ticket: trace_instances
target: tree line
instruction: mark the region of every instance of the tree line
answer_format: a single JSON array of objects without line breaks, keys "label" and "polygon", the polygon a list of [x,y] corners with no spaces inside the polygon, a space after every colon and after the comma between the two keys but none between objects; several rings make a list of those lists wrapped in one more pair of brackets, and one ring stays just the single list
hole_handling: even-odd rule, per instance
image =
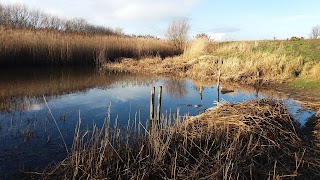
[{"label": "tree line", "polygon": [[40,29],[53,30],[66,32],[79,33],[92,34],[115,35],[123,35],[123,31],[121,28],[117,28],[113,29],[105,26],[99,26],[91,24],[82,18],[78,18],[66,19],[57,16],[42,12],[42,11],[34,9],[30,9],[24,5],[16,4],[10,5],[6,5],[0,4],[0,26],[5,26],[13,28],[19,28]]}]

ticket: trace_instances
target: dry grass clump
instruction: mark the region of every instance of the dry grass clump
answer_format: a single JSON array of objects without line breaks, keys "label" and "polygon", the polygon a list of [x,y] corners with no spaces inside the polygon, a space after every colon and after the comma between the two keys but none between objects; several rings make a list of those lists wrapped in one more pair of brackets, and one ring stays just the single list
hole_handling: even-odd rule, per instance
[{"label": "dry grass clump", "polygon": [[182,77],[187,77],[199,80],[205,80],[212,79],[217,77],[217,73],[220,69],[222,74],[222,79],[247,84],[257,84],[257,74],[259,74],[259,78],[263,78],[263,82],[259,83],[268,83],[271,81],[282,82],[296,76],[300,73],[303,66],[303,62],[302,58],[288,56],[283,46],[280,45],[271,51],[267,51],[260,48],[259,42],[244,42],[214,43],[210,43],[203,39],[199,39],[190,43],[181,57],[168,58],[164,60],[145,59],[135,62],[128,61],[118,64],[107,64],[106,67],[110,69],[139,73],[153,73],[165,75],[178,75]]},{"label": "dry grass clump", "polygon": [[300,72],[303,65],[303,59],[300,57],[294,57],[290,55],[282,44],[274,45],[271,41],[268,45],[268,42],[260,42],[256,41],[254,42],[232,42],[223,44],[218,46],[212,53],[217,55],[223,58],[223,67],[226,72],[236,73],[240,76],[245,76],[249,77],[259,72],[262,77],[266,80],[275,80],[282,81],[296,76],[296,72]]},{"label": "dry grass clump", "polygon": [[[176,179],[279,179],[286,178],[309,179],[316,179],[320,178],[319,152],[313,151],[304,143],[299,134],[299,129],[286,110],[281,102],[273,100],[255,100],[237,104],[226,104],[199,116],[181,122],[179,118],[165,117],[159,125],[153,124],[151,129],[139,122],[134,121],[125,128],[110,125],[110,119],[107,120],[102,130],[94,128],[92,132],[87,131],[79,132],[80,122],[76,131],[72,152],[69,157],[41,177],[45,179]],[[173,126],[168,125],[171,121],[175,122]]]},{"label": "dry grass clump", "polygon": [[167,76],[173,76],[186,77],[188,76],[187,72],[193,67],[193,65],[197,64],[199,61],[196,57],[204,53],[205,48],[208,41],[203,39],[198,39],[193,42],[190,42],[187,46],[182,56],[170,57],[163,60],[159,57],[153,58],[148,58],[142,59],[138,61],[134,61],[131,59],[124,59],[121,61],[114,63],[109,63],[105,65],[105,68],[117,71],[126,72],[138,73],[151,74],[157,74]]},{"label": "dry grass clump", "polygon": [[310,118],[309,119],[307,123],[305,128],[306,130],[309,134],[308,134],[312,140],[314,146],[319,150],[320,150],[320,107],[319,110],[315,115]]},{"label": "dry grass clump", "polygon": [[206,49],[209,43],[209,41],[207,39],[203,38],[198,38],[193,41],[189,42],[186,47],[183,54],[183,58],[193,58],[201,55],[206,52]]},{"label": "dry grass clump", "polygon": [[92,35],[88,35],[55,31],[43,30],[15,29],[7,28],[0,26],[0,63],[2,67],[6,65],[14,66],[23,65],[81,65],[92,64],[92,65],[106,62],[108,60],[114,61],[122,57],[136,58],[137,59],[150,56],[160,56],[162,57],[173,56],[175,53],[171,45],[163,40],[148,38],[140,38],[121,36]]},{"label": "dry grass clump", "polygon": [[320,81],[320,75],[319,77],[320,67],[320,62],[316,63],[317,62],[309,62],[305,64],[303,68],[301,73],[301,77],[305,79],[316,80]]},{"label": "dry grass clump", "polygon": [[313,124],[314,122],[313,126],[314,124],[313,128],[314,126],[313,132],[312,130],[315,146],[318,147],[320,150],[320,112],[318,112],[318,114],[313,117],[314,121]]}]

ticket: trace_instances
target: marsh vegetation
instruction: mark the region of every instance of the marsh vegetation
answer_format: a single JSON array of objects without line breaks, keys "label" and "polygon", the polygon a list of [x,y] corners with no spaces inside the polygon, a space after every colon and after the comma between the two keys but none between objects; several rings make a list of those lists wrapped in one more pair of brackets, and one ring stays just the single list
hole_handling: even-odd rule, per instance
[{"label": "marsh vegetation", "polygon": [[[16,74],[14,70],[1,71],[1,86],[0,90],[2,107],[0,113],[0,135],[2,158],[0,165],[1,178],[18,177],[14,174],[27,175],[44,174],[43,169],[50,164],[52,168],[67,156],[61,137],[53,120],[47,109],[42,95],[45,95],[54,118],[55,118],[66,142],[69,151],[73,148],[91,148],[90,142],[92,130],[99,132],[105,128],[109,116],[109,130],[114,128],[114,123],[121,134],[129,128],[129,146],[137,140],[133,138],[134,125],[137,131],[140,123],[140,140],[145,141],[149,134],[144,134],[148,128],[148,107],[150,90],[151,86],[157,86],[162,85],[164,88],[163,92],[162,107],[163,117],[167,117],[168,124],[175,124],[178,113],[181,121],[186,114],[196,115],[213,106],[213,102],[217,100],[216,86],[210,83],[205,84],[184,79],[162,78],[139,76],[131,74],[106,72],[93,69],[73,68],[54,68],[50,69],[25,69]],[[258,94],[254,88],[248,87],[228,86],[235,91],[229,94],[221,94],[220,98],[229,101],[242,101],[264,97],[274,97],[274,92],[267,90],[261,90]],[[75,126],[79,120],[80,116],[81,122],[79,133],[88,133],[83,140],[74,139]],[[60,172],[51,175],[63,178]],[[306,119],[296,121],[303,124]],[[198,109],[194,106],[198,104],[202,104]],[[199,92],[202,88],[202,101]],[[80,147],[80,142],[87,145]],[[110,106],[110,114],[108,115],[108,106]],[[119,141],[124,142],[122,135]]]},{"label": "marsh vegetation", "polygon": [[[319,78],[320,66],[319,39],[290,38],[290,40],[226,42],[214,42],[205,34],[199,34],[193,41],[188,41],[188,32],[190,27],[186,19],[175,21],[168,27],[166,35],[168,40],[160,39],[149,35],[143,36],[125,34],[121,28],[114,28],[92,25],[82,18],[66,19],[19,5],[0,5],[0,178],[27,178],[52,179],[235,179],[320,179],[320,138],[319,133],[320,127]],[[165,86],[160,119],[156,124],[150,124],[148,117],[149,90],[153,86]],[[270,88],[283,89],[287,88],[286,84],[276,85],[284,82],[290,86],[282,95]],[[217,76],[221,73],[221,87],[215,85]],[[297,94],[291,95],[293,86],[302,88],[293,91]],[[311,90],[313,94],[306,94],[303,88]],[[292,97],[303,101],[296,104]],[[83,66],[92,65],[89,69]],[[220,107],[212,109],[216,104]],[[236,102],[230,104],[224,101]]]},{"label": "marsh vegetation", "polygon": [[102,26],[95,26],[82,19],[77,18],[73,19],[64,19],[59,17],[44,13],[38,10],[31,10],[24,6],[18,5],[0,5],[0,61],[1,67],[10,66],[14,67],[27,65],[32,66],[37,65],[41,66],[54,65],[100,65],[108,61],[116,61],[124,57],[138,59],[145,57],[157,56],[162,58],[178,54],[171,45],[164,40],[151,36],[133,36],[125,35],[119,27],[114,29]]},{"label": "marsh vegetation", "polygon": [[71,153],[65,160],[42,175],[42,179],[101,179],[105,178],[110,179],[228,179],[281,179],[286,178],[309,179],[316,179],[320,177],[319,170],[320,166],[318,157],[320,152],[317,148],[311,145],[311,141],[301,134],[301,129],[291,117],[282,103],[278,101],[262,99],[236,104],[225,104],[216,109],[205,113],[197,117],[185,120],[178,116],[163,116],[160,123],[153,124],[151,129],[149,124],[136,119],[129,121],[125,129],[118,128],[116,124],[112,125],[108,117],[101,128],[96,127],[91,131],[80,132],[81,120],[78,123]]}]

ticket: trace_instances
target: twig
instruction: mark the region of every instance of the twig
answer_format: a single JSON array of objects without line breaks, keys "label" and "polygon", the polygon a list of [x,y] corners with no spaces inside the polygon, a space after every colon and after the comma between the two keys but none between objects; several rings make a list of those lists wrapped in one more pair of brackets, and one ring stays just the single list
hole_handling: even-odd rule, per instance
[{"label": "twig", "polygon": [[67,154],[69,154],[69,152],[65,141],[63,137],[62,132],[61,132],[59,127],[52,113],[50,108],[49,108],[48,104],[44,95],[43,94],[43,98],[46,105],[50,114],[52,117],[59,132],[64,144]]}]

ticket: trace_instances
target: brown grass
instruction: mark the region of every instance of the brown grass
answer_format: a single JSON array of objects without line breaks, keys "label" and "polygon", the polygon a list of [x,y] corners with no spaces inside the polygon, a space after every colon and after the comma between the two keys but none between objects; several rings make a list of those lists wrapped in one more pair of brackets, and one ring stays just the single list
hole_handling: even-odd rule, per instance
[{"label": "brown grass", "polygon": [[91,35],[87,35],[55,31],[20,29],[13,29],[0,26],[0,63],[2,67],[6,65],[16,66],[21,65],[78,65],[102,63],[109,59],[113,61],[122,57],[126,57],[138,59],[143,57],[154,56],[165,57],[174,55],[174,50],[168,43],[162,40],[147,38],[137,38],[121,36]]},{"label": "brown grass", "polygon": [[315,80],[320,81],[320,73],[319,75],[320,69],[320,62],[308,62],[308,64],[307,62],[303,68],[302,73],[302,78],[311,80]]},{"label": "brown grass", "polygon": [[277,51],[270,52],[253,50],[260,43],[256,42],[238,42],[222,44],[211,43],[207,42],[202,39],[190,43],[182,56],[172,58],[168,58],[162,61],[161,59],[144,59],[137,62],[133,62],[128,60],[121,63],[107,64],[105,68],[138,73],[152,73],[166,75],[172,75],[191,78],[199,80],[206,80],[216,78],[218,70],[221,70],[222,74],[222,79],[228,81],[234,81],[247,84],[253,84],[257,83],[257,72],[259,72],[260,77],[262,77],[264,82],[268,82],[273,81],[277,82],[287,80],[294,77],[296,72],[301,71],[303,64],[302,59],[297,58],[291,59],[285,54],[282,46],[279,46]]},{"label": "brown grass", "polygon": [[[284,179],[288,178],[307,179],[318,179],[320,175],[319,151],[312,148],[300,133],[300,129],[290,116],[281,102],[272,100],[256,100],[237,104],[225,104],[200,116],[181,122],[181,118],[163,117],[160,126],[153,125],[152,129],[147,131],[149,125],[144,125],[138,120],[129,123],[125,129],[110,125],[110,119],[106,119],[105,126],[99,131],[97,127],[90,131],[80,132],[77,127],[72,152],[69,157],[46,173],[42,174],[41,178],[46,179],[167,179]],[[171,121],[175,122],[173,126],[168,125]],[[80,121],[78,127],[82,125]]]}]

